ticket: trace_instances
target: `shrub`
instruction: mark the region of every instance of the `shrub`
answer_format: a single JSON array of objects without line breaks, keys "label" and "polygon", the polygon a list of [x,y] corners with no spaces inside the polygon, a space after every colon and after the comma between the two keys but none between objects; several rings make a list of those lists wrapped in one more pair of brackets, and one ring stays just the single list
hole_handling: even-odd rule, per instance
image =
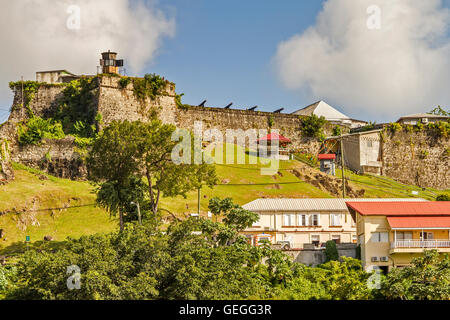
[{"label": "shrub", "polygon": [[325,262],[333,261],[337,261],[339,260],[339,256],[337,248],[335,241],[331,240],[330,240],[326,242],[325,252],[325,256],[326,258]]},{"label": "shrub", "polygon": [[333,129],[333,136],[340,136],[342,133],[341,128],[339,126],[335,126]]},{"label": "shrub", "polygon": [[121,77],[121,78],[118,82],[121,88],[123,88],[123,89],[127,87],[130,82],[131,84],[131,78],[127,77]]},{"label": "shrub", "polygon": [[19,143],[23,145],[32,144],[37,144],[43,139],[61,139],[65,137],[62,127],[61,123],[53,121],[52,119],[43,119],[39,117],[34,117],[24,123],[18,125],[18,137]]},{"label": "shrub", "polygon": [[398,131],[401,131],[402,129],[402,125],[399,123],[390,123],[388,127],[390,131],[394,133]]},{"label": "shrub", "polygon": [[442,195],[438,195],[436,198],[436,201],[450,201],[450,196],[446,194],[440,194]]},{"label": "shrub", "polygon": [[319,117],[314,114],[311,115],[311,116],[303,118],[301,121],[301,129],[304,135],[308,137],[312,137],[319,138],[323,135],[322,129],[326,122],[325,118],[323,116]]}]

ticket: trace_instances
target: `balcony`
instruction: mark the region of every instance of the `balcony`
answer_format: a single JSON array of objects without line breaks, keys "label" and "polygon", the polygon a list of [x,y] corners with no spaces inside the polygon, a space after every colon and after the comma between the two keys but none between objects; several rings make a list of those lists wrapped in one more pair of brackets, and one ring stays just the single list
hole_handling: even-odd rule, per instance
[{"label": "balcony", "polygon": [[392,241],[390,248],[391,248],[390,253],[411,252],[409,253],[416,252],[421,252],[425,249],[429,250],[436,249],[440,252],[450,252],[450,239],[437,239],[435,240],[402,240]]}]

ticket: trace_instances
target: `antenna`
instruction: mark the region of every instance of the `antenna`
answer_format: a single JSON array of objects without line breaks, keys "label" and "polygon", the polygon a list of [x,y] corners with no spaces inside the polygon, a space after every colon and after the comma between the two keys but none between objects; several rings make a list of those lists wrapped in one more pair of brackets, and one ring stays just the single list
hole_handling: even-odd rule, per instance
[{"label": "antenna", "polygon": [[283,112],[284,108],[281,108],[276,110],[272,113],[281,113],[282,110]]},{"label": "antenna", "polygon": [[225,105],[224,109],[228,109],[234,104],[232,102],[230,103],[226,106]]},{"label": "antenna", "polygon": [[207,100],[205,100],[200,104],[197,106],[201,107],[205,107],[205,102],[206,104]]}]

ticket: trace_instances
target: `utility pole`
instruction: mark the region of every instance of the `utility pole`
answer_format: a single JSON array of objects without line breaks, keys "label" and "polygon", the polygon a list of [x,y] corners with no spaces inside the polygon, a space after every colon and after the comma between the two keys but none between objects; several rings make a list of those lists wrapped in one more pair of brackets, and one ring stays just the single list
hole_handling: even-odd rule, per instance
[{"label": "utility pole", "polygon": [[133,202],[129,203],[132,205],[136,205],[137,206],[138,214],[138,221],[140,225],[142,225],[142,221],[141,216],[140,206],[138,201],[135,202],[137,203]]},{"label": "utility pole", "polygon": [[140,205],[138,201],[137,202],[138,218],[139,224],[142,225],[141,213],[140,209]]},{"label": "utility pole", "polygon": [[346,197],[345,188],[345,182],[344,165],[344,155],[343,142],[343,138],[341,133],[340,138],[340,143],[341,155],[341,159],[342,177],[342,193],[344,199]]}]

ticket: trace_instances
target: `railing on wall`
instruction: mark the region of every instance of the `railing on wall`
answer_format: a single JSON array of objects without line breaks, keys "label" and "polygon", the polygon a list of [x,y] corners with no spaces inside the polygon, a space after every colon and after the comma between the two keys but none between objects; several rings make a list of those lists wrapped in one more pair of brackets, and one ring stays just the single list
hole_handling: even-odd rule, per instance
[{"label": "railing on wall", "polygon": [[443,240],[435,239],[437,240],[399,240],[391,242],[391,249],[400,248],[450,248],[450,240],[445,239]]}]

